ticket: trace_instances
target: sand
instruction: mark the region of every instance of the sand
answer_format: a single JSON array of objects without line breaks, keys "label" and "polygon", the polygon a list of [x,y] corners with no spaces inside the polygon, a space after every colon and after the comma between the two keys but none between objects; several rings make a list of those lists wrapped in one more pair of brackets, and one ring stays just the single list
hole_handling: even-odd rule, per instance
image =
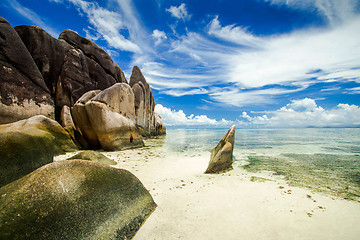
[{"label": "sand", "polygon": [[[140,229],[134,238],[138,240],[205,239],[267,239],[360,239],[360,203],[314,193],[309,190],[288,186],[284,179],[266,172],[260,173],[249,173],[242,169],[243,161],[236,161],[233,165],[234,169],[224,174],[214,175],[203,174],[210,158],[210,152],[186,153],[176,153],[167,151],[159,147],[151,147],[152,142],[147,142],[150,148],[127,150],[119,152],[102,152],[119,163],[115,167],[126,169],[136,175],[150,192],[158,206]],[[75,153],[59,156],[55,160],[61,160]]]}]

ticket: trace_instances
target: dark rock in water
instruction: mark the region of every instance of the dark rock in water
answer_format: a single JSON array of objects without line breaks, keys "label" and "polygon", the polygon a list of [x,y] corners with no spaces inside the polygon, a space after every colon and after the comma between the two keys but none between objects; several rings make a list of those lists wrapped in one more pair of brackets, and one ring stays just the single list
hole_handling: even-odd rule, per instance
[{"label": "dark rock in water", "polygon": [[34,61],[18,34],[6,20],[0,17],[0,124],[12,122],[27,118],[36,115],[41,114],[54,119],[54,103],[51,97],[50,92],[43,78]]},{"label": "dark rock in water", "polygon": [[21,131],[17,130],[0,131],[0,187],[10,183],[28,174],[42,166],[52,162],[54,153],[55,137],[48,132],[34,128],[29,128]]},{"label": "dark rock in water", "polygon": [[128,171],[111,167],[100,163],[80,160],[54,162],[42,167],[12,183],[0,188],[0,239],[6,240],[11,239],[131,239],[156,206],[150,194],[136,177]]},{"label": "dark rock in water", "polygon": [[160,116],[154,112],[155,105],[154,98],[150,87],[138,66],[134,66],[132,72],[129,83],[134,93],[135,97],[135,107],[136,123],[139,127],[143,136],[147,136],[164,134],[166,131],[165,126],[162,121]]},{"label": "dark rock in water", "polygon": [[[35,129],[44,131],[50,133],[54,138],[55,136],[55,141],[54,154],[57,155],[78,150],[77,146],[75,144],[72,140],[70,136],[59,123],[42,115],[38,115],[31,118],[8,124],[0,125],[0,132],[5,131],[22,131],[30,129]],[[41,148],[41,145],[37,146]]]},{"label": "dark rock in water", "polygon": [[204,173],[219,173],[228,170],[232,168],[232,160],[234,144],[235,134],[235,125],[233,125],[229,130],[225,136],[221,139],[217,146],[213,149],[212,150],[209,164],[207,169]]},{"label": "dark rock in water", "polygon": [[113,160],[107,157],[103,154],[99,152],[91,150],[85,150],[87,151],[83,151],[67,159],[68,160],[77,160],[75,159],[82,160],[86,160],[98,162],[109,165],[114,165],[118,164]]},{"label": "dark rock in water", "polygon": [[129,85],[124,83],[118,83],[96,94],[96,92],[90,92],[81,97],[74,107],[72,113],[74,117],[75,123],[81,130],[88,139],[88,141],[95,149],[100,147],[105,150],[119,150],[129,148],[140,147],[144,145],[142,138],[135,124],[134,94]]}]

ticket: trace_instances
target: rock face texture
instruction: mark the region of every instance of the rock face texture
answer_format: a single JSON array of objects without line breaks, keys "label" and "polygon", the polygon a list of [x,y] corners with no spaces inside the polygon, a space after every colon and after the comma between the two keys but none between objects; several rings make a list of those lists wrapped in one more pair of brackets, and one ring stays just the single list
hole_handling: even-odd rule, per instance
[{"label": "rock face texture", "polygon": [[152,212],[156,206],[151,196],[139,180],[128,171],[111,167],[100,163],[80,160],[54,162],[44,166],[18,180],[0,188],[0,239],[126,239],[131,239],[141,225]]},{"label": "rock face texture", "polygon": [[0,131],[0,187],[12,182],[26,175],[42,166],[52,162],[54,153],[55,137],[48,132],[34,128],[29,128],[21,131],[17,130]]},{"label": "rock face texture", "polygon": [[119,150],[123,149],[143,146],[143,141],[135,124],[134,95],[129,85],[125,83],[118,83],[100,92],[96,91],[89,92],[80,98],[73,108],[72,112],[75,123],[81,130],[91,146],[94,148],[101,148],[105,150]]},{"label": "rock face texture", "polygon": [[234,144],[235,132],[235,125],[233,125],[229,130],[225,136],[221,139],[217,146],[213,149],[212,150],[209,164],[207,169],[204,173],[218,173],[223,172],[232,168],[232,160]]},{"label": "rock face texture", "polygon": [[117,150],[126,148],[143,146],[142,136],[147,136],[166,134],[166,129],[160,116],[154,112],[155,104],[151,88],[138,67],[134,66],[129,85],[122,70],[103,49],[90,40],[82,37],[70,30],[63,31],[57,40],[39,27],[26,25],[13,28],[5,19],[0,18],[0,124],[6,124],[29,118],[36,115],[43,115],[59,122],[69,134],[78,147],[111,150]]},{"label": "rock face texture", "polygon": [[97,89],[103,90],[119,82],[127,82],[124,74],[118,65],[116,65],[108,54],[93,42],[80,36],[76,33],[70,30],[66,30],[60,35],[59,39],[55,39],[39,27],[31,26],[19,26],[15,28],[35,62],[43,77],[48,88],[50,89],[55,102],[55,107],[56,118],[59,119],[59,115],[63,106],[66,105],[71,107],[86,92]]},{"label": "rock face texture", "polygon": [[129,83],[134,93],[135,97],[135,109],[136,123],[138,126],[142,135],[145,136],[158,135],[163,134],[166,130],[165,126],[162,121],[160,116],[154,112],[155,105],[154,98],[150,87],[138,66],[134,66],[132,72]]},{"label": "rock face texture", "polygon": [[[70,152],[78,150],[77,146],[75,144],[72,140],[69,134],[64,130],[59,123],[53,120],[41,115],[37,115],[32,117],[28,119],[18,121],[13,123],[0,125],[0,132],[3,132],[5,134],[10,131],[16,131],[21,132],[23,131],[28,132],[26,131],[34,132],[34,134],[40,134],[42,132],[49,133],[54,139],[54,148],[53,153],[56,155],[62,154],[66,152]],[[38,145],[36,148],[42,147],[42,145]],[[21,151],[20,147],[17,151]],[[39,131],[40,133],[35,133]],[[36,145],[30,145],[35,146]]]},{"label": "rock face texture", "polygon": [[54,103],[49,90],[45,83],[44,79],[30,54],[27,50],[23,42],[17,33],[7,21],[0,17],[0,124],[2,124],[16,121],[40,114],[54,119]]}]

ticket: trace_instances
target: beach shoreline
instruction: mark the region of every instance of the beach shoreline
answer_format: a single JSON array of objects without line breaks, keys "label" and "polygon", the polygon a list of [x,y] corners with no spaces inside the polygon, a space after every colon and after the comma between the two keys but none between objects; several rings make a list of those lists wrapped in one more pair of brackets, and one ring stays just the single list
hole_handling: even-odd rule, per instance
[{"label": "beach shoreline", "polygon": [[[147,239],[266,239],[357,239],[360,234],[358,226],[360,219],[360,203],[353,201],[348,201],[335,197],[322,195],[307,189],[289,186],[281,176],[274,175],[270,172],[252,173],[242,169],[243,159],[234,162],[233,170],[220,174],[203,174],[210,159],[210,152],[200,151],[195,153],[166,151],[161,147],[156,147],[156,139],[146,141],[147,147],[114,152],[101,152],[118,163],[114,167],[128,170],[138,177],[151,194],[158,206],[133,238],[138,240]],[[56,157],[56,161],[65,159],[73,153]]]}]

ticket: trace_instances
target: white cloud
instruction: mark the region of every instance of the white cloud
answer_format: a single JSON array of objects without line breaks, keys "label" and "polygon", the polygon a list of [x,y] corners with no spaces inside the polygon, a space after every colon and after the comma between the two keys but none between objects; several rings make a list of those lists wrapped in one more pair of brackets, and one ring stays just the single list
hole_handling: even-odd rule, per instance
[{"label": "white cloud", "polygon": [[245,112],[242,113],[241,117],[248,120],[248,126],[253,127],[269,127],[280,128],[303,127],[360,127],[360,107],[355,105],[343,104],[339,104],[334,108],[327,110],[320,106],[318,106],[314,99],[306,98],[299,100],[293,100],[285,106],[273,112],[269,112],[265,115],[251,117]]},{"label": "white cloud", "polygon": [[[283,84],[294,83],[301,84],[310,79],[315,79],[322,81],[341,77],[345,79],[353,78],[360,75],[360,69],[354,69],[359,66],[360,58],[360,32],[356,30],[360,24],[360,17],[350,23],[333,28],[323,30],[317,29],[295,32],[288,34],[263,39],[263,47],[259,49],[245,51],[240,49],[237,53],[229,57],[229,78],[231,82],[236,82],[245,87],[259,87],[274,84]],[[310,74],[315,69],[321,69],[322,71]]]},{"label": "white cloud", "polygon": [[166,126],[218,126],[216,127],[223,126],[229,126],[233,124],[235,122],[222,119],[219,121],[209,118],[205,115],[201,115],[195,116],[192,114],[188,116],[181,110],[177,111],[170,108],[165,107],[158,103],[155,107],[155,111],[160,115],[161,115],[163,121]]},{"label": "white cloud", "polygon": [[163,31],[161,31],[157,29],[155,29],[154,31],[153,29],[152,37],[156,40],[155,45],[159,45],[163,40],[167,39],[166,33]]},{"label": "white cloud", "polygon": [[190,20],[191,16],[188,12],[185,3],[182,3],[179,7],[173,6],[169,7],[171,8],[166,9],[167,12],[171,13],[172,16],[179,19],[184,20],[182,21]]},{"label": "white cloud", "polygon": [[[93,27],[89,27],[86,31],[87,36],[93,39],[99,39],[99,35],[113,48],[125,51],[135,52],[141,52],[142,50],[135,42],[133,39],[129,39],[125,38],[121,31],[130,31],[132,27],[137,27],[137,21],[129,23],[129,22],[125,15],[120,15],[118,12],[109,10],[101,7],[95,2],[88,2],[84,0],[67,0],[68,1],[76,6],[81,14],[85,14],[89,22]],[[124,0],[125,1],[120,1],[123,7],[127,7],[128,1]],[[66,0],[51,0],[58,3],[62,3]],[[130,38],[134,38],[133,37],[130,33]]]},{"label": "white cloud", "polygon": [[[317,82],[352,81],[359,82],[360,70],[359,66],[360,58],[360,33],[357,28],[360,24],[360,18],[354,18],[350,21],[335,27],[302,30],[280,35],[257,37],[249,33],[243,28],[232,25],[226,26],[221,26],[219,18],[215,17],[208,25],[208,34],[243,46],[220,43],[198,33],[190,32],[176,40],[170,39],[171,48],[167,51],[157,53],[167,61],[161,64],[153,62],[149,65],[141,63],[143,72],[147,74],[158,90],[162,90],[166,93],[181,96],[189,93],[189,87],[207,89],[210,97],[219,102],[237,106],[243,106],[255,103],[270,103],[276,95],[281,95],[303,90]],[[213,85],[232,84],[232,89],[222,88],[212,92]],[[243,87],[250,91],[242,91]],[[176,92],[172,91],[175,86]]]},{"label": "white cloud", "polygon": [[260,39],[248,32],[246,28],[241,27],[233,25],[229,25],[224,27],[222,27],[218,19],[217,15],[210,23],[209,25],[208,34],[213,35],[219,38],[239,44],[239,45],[256,46],[262,42]]},{"label": "white cloud", "polygon": [[304,87],[297,88],[293,89],[279,88],[273,88],[258,90],[251,90],[247,89],[243,90],[235,87],[230,87],[228,88],[212,88],[209,94],[210,98],[217,101],[217,102],[224,103],[228,105],[236,106],[238,107],[259,105],[270,104],[274,102],[274,97],[281,95],[293,93],[304,90]]},{"label": "white cloud", "polygon": [[333,24],[343,21],[355,16],[355,7],[359,2],[356,0],[305,0],[307,1],[301,0],[264,0],[273,4],[277,4],[286,5],[293,8],[308,9],[306,10],[312,11],[314,8],[320,14],[327,18],[330,23]]},{"label": "white cloud", "polygon": [[205,89],[201,88],[196,88],[198,89],[184,90],[178,90],[174,89],[163,91],[160,92],[163,94],[165,94],[178,97],[188,95],[192,95],[205,94],[209,93],[209,91]]}]

